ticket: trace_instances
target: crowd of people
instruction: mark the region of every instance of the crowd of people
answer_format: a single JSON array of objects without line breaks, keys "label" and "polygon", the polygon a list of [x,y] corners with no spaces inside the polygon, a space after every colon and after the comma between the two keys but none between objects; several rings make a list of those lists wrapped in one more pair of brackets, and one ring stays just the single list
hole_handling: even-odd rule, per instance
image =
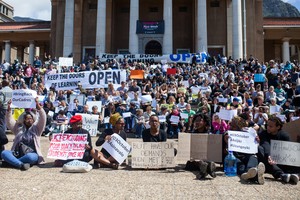
[{"label": "crowd of people", "polygon": [[[19,113],[21,119],[13,119],[10,102],[2,100],[2,107],[0,111],[7,114],[5,120],[0,117],[0,128],[1,136],[0,141],[2,159],[11,165],[23,169],[28,169],[31,164],[37,164],[43,161],[40,149],[40,135],[50,136],[54,131],[70,133],[87,132],[82,130],[82,119],[77,118],[75,113],[82,113],[99,115],[98,129],[100,136],[95,145],[100,147],[114,133],[118,133],[125,140],[128,133],[134,133],[136,138],[141,138],[146,142],[158,142],[165,141],[169,138],[177,138],[181,132],[196,133],[222,134],[224,139],[224,154],[227,153],[228,130],[242,131],[251,126],[256,132],[259,149],[258,154],[248,154],[234,153],[238,160],[238,174],[245,180],[252,180],[260,184],[264,183],[263,175],[265,171],[272,174],[275,178],[287,182],[297,183],[299,179],[299,167],[288,167],[277,165],[270,156],[270,139],[290,141],[289,134],[282,130],[283,124],[298,120],[300,116],[300,64],[296,61],[283,63],[273,60],[266,62],[260,62],[252,56],[247,59],[236,60],[219,55],[215,57],[210,57],[206,63],[199,64],[194,61],[190,63],[131,63],[126,59],[102,63],[97,58],[69,67],[63,66],[58,68],[57,61],[50,56],[46,56],[43,63],[37,56],[32,65],[25,62],[21,63],[17,60],[11,64],[5,61],[1,64],[0,72],[2,88],[9,87],[13,90],[18,89],[30,89],[46,97],[42,103],[37,100],[37,107],[31,111],[19,109],[15,109],[14,113]],[[95,88],[91,89],[83,88],[79,83],[77,89],[64,91],[45,87],[45,75],[50,74],[89,71],[93,70],[125,70],[127,77],[127,81],[122,81],[120,85],[108,84],[108,88]],[[83,160],[88,162],[94,159],[95,163],[117,169],[119,164],[104,150],[99,151],[93,147],[90,141],[86,146],[87,153]],[[4,145],[8,142],[5,133],[6,125],[16,136],[12,150],[4,150]],[[222,119],[219,114],[221,110],[236,110],[236,116],[229,120]],[[13,154],[24,143],[31,148],[30,152],[22,156]],[[131,70],[144,70],[144,79],[130,79]],[[102,107],[93,106],[91,112],[85,101],[101,101]],[[78,99],[70,100],[71,94],[84,95],[84,101],[81,105]],[[151,96],[151,100],[147,102],[142,100],[144,95]],[[122,117],[122,113],[132,113],[129,117]],[[57,160],[55,165],[60,166],[65,163]],[[175,73],[169,73],[167,69],[176,69]],[[67,129],[70,121],[71,128]],[[68,107],[72,104],[72,110]]]}]

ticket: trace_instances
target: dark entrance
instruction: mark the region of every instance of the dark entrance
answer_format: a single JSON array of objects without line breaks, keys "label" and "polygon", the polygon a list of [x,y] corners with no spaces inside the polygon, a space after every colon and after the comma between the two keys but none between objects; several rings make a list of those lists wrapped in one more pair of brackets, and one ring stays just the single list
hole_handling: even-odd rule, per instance
[{"label": "dark entrance", "polygon": [[156,41],[152,40],[153,41],[148,42],[145,49],[145,54],[160,54],[161,56],[162,52],[162,47],[160,43]]}]

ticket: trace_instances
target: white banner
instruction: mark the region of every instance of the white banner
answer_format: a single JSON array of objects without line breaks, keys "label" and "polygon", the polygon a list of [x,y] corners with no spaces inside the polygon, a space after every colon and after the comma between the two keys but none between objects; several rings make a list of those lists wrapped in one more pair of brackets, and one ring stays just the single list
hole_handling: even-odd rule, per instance
[{"label": "white banner", "polygon": [[174,154],[174,144],[171,142],[133,142],[132,145],[132,158],[131,167],[134,168],[146,168],[150,169],[157,168],[170,168],[175,167]]},{"label": "white banner", "polygon": [[250,132],[232,131],[228,131],[229,136],[228,145],[228,150],[231,151],[239,152],[243,153],[254,154],[258,152],[258,143],[255,138],[257,134]]},{"label": "white banner", "polygon": [[13,90],[12,93],[12,103],[11,107],[14,108],[36,108],[36,104],[35,99],[37,96],[37,92],[33,90],[27,89],[20,89],[18,90]]},{"label": "white banner", "polygon": [[275,140],[271,140],[271,158],[278,164],[294,166],[300,167],[300,143],[283,141]]},{"label": "white banner", "polygon": [[87,130],[90,134],[91,136],[95,136],[97,135],[98,125],[99,119],[98,121],[99,115],[85,114],[80,113],[76,113],[76,115],[81,115],[83,120],[82,119],[83,124],[83,128]]},{"label": "white banner", "polygon": [[70,67],[68,66],[73,66],[73,57],[69,58],[70,57],[59,57],[59,65],[57,66],[67,66]]},{"label": "white banner", "polygon": [[87,143],[87,134],[66,134],[60,133],[58,134],[53,134],[53,137],[50,143],[50,146],[48,151],[47,158],[58,159],[64,160],[71,159],[82,159],[84,155],[85,150],[85,146]]},{"label": "white banner", "polygon": [[185,54],[170,54],[166,55],[150,54],[101,54],[100,53],[99,58],[101,62],[109,62],[114,60],[115,58],[118,62],[120,59],[122,60],[126,58],[127,60],[128,58],[128,62],[144,62],[142,63],[149,62],[159,62],[163,61],[164,63],[168,62],[171,63],[175,62],[180,63],[192,63],[192,60],[195,55],[196,60],[194,60],[198,63],[204,63],[206,62],[206,58],[204,54],[187,53]]},{"label": "white banner", "polygon": [[102,148],[103,148],[120,164],[124,163],[123,162],[127,157],[131,150],[131,148],[129,144],[121,137],[117,134],[116,133],[112,135],[111,134],[111,139],[110,141],[106,141],[102,146]]},{"label": "white banner", "polygon": [[124,70],[103,70],[101,71],[89,71],[81,72],[65,73],[61,73],[50,75],[45,74],[45,84],[46,88],[54,87],[57,90],[69,90],[78,88],[78,85],[79,81],[82,86],[82,88],[107,88],[109,83],[117,84],[121,84],[122,80],[126,82],[126,71]]}]

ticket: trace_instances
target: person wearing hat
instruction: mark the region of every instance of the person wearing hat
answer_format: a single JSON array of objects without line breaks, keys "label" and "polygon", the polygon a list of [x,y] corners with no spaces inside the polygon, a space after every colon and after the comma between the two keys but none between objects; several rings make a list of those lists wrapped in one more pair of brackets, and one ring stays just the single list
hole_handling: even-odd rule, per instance
[{"label": "person wearing hat", "polygon": [[[79,160],[81,161],[88,162],[92,160],[93,158],[93,152],[91,152],[93,147],[92,146],[91,137],[88,130],[82,128],[82,116],[80,115],[75,115],[73,116],[72,116],[69,122],[71,128],[64,132],[64,133],[69,134],[87,134],[87,140],[88,144],[85,145],[85,151],[82,159]],[[55,160],[54,165],[56,167],[61,167],[66,163],[71,161],[73,160]]]},{"label": "person wearing hat", "polygon": [[41,149],[40,137],[45,129],[46,121],[46,114],[44,110],[38,101],[38,97],[35,100],[37,112],[39,116],[37,119],[36,115],[31,111],[27,111],[22,114],[17,121],[13,119],[11,108],[11,99],[8,103],[7,111],[5,117],[7,128],[11,130],[15,136],[11,150],[6,150],[2,151],[1,155],[2,159],[10,165],[16,168],[23,170],[28,170],[30,167],[30,165],[39,164],[44,161]]},{"label": "person wearing hat", "polygon": [[[111,135],[113,134],[117,134],[125,140],[127,138],[125,130],[124,132],[125,122],[122,116],[118,113],[115,113],[110,116],[109,122],[112,126],[112,129],[105,129],[105,131],[101,134],[96,142],[96,146],[100,146],[106,141],[110,141],[111,139]],[[114,169],[118,169],[119,164],[123,164],[122,163],[118,163],[106,150],[102,148],[100,152],[97,150],[95,150],[95,158],[94,156],[95,161],[99,162],[100,166],[113,168]]]}]

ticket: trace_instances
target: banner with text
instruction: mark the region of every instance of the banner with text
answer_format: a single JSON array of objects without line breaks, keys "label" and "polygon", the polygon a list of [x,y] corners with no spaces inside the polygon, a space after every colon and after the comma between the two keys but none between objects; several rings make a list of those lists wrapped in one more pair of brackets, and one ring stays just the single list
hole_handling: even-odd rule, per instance
[{"label": "banner with text", "polygon": [[275,140],[271,140],[271,158],[278,164],[300,167],[300,143],[283,141]]},{"label": "banner with text", "polygon": [[179,164],[184,164],[189,160],[193,159],[195,160],[199,160],[203,159],[210,160],[216,162],[222,162],[222,135],[208,134],[201,133],[201,134],[180,133],[179,136],[177,160]]},{"label": "banner with text", "polygon": [[249,132],[235,131],[228,131],[229,136],[228,145],[228,150],[238,152],[250,154],[256,154],[258,151],[258,143],[255,138],[256,136],[257,135]]},{"label": "banner with text", "polygon": [[81,115],[82,117],[82,128],[86,129],[90,134],[92,136],[96,136],[97,134],[98,125],[99,119],[99,115],[86,114],[76,113],[76,115]]},{"label": "banner with text", "polygon": [[50,146],[48,151],[47,158],[58,159],[64,160],[73,159],[82,159],[84,155],[85,150],[85,146],[87,143],[87,134],[66,134],[60,133],[58,134],[53,134],[53,137],[50,143]]},{"label": "banner with text", "polygon": [[36,104],[35,99],[37,96],[37,92],[33,90],[27,89],[20,89],[18,90],[13,90],[12,93],[12,103],[11,107],[14,108],[36,108]]},{"label": "banner with text", "polygon": [[123,162],[127,157],[131,150],[131,146],[121,137],[117,134],[116,133],[112,135],[111,134],[111,139],[110,141],[106,141],[102,146],[102,148],[103,148],[120,164],[124,163]]},{"label": "banner with text", "polygon": [[104,70],[100,71],[89,71],[81,72],[65,73],[61,73],[49,75],[45,75],[45,84],[46,88],[54,87],[57,90],[69,90],[78,88],[79,81],[82,87],[83,88],[87,88],[91,89],[96,88],[107,88],[109,83],[117,84],[121,84],[122,80],[126,82],[126,71],[124,70]]},{"label": "banner with text", "polygon": [[174,144],[171,142],[133,142],[132,145],[132,156],[131,167],[134,168],[144,168],[151,169],[166,168],[170,168],[175,167],[174,152]]},{"label": "banner with text", "polygon": [[155,63],[153,62],[159,63],[163,60],[170,63],[176,62],[179,63],[192,63],[192,60],[194,56],[195,58],[195,62],[199,63],[203,63],[207,62],[203,60],[203,55],[201,54],[191,53],[187,53],[185,54],[170,54],[166,55],[152,54],[101,54],[100,53],[99,58],[101,62],[109,62],[114,60],[115,59],[119,61],[120,60],[127,59],[129,63],[137,62],[141,62],[146,63],[146,62]]}]

